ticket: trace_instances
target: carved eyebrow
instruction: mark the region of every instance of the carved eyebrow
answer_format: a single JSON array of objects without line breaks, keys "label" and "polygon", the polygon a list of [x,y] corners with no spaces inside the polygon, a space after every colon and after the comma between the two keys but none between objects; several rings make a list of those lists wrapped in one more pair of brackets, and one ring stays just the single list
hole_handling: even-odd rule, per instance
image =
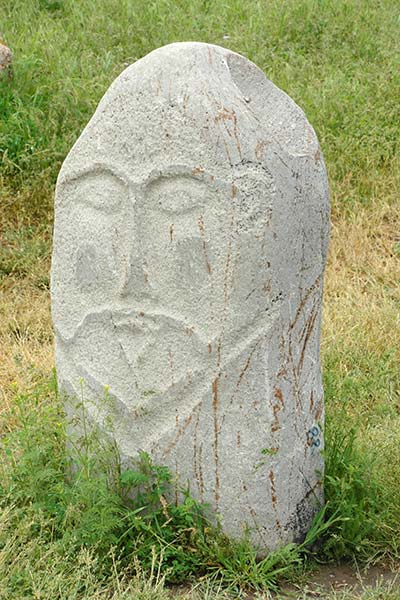
[{"label": "carved eyebrow", "polygon": [[94,173],[105,172],[119,179],[128,186],[130,184],[130,180],[127,174],[121,169],[112,164],[106,162],[100,161],[98,162],[91,162],[87,165],[81,168],[68,170],[68,167],[64,166],[60,172],[57,183],[57,187],[62,186],[82,177],[90,173]]}]

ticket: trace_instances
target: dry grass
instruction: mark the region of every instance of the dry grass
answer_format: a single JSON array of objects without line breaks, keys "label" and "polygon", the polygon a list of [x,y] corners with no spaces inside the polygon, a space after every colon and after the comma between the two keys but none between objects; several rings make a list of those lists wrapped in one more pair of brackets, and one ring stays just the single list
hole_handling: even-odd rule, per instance
[{"label": "dry grass", "polygon": [[[53,350],[53,340],[50,311],[49,279],[51,244],[51,228],[48,223],[52,220],[44,207],[39,215],[27,208],[33,205],[35,193],[31,190],[12,194],[6,192],[4,187],[0,197],[0,375],[0,414],[8,410],[15,395],[15,388],[28,390],[48,375],[54,365]],[[48,194],[42,206],[49,206],[52,194]]]},{"label": "dry grass", "polygon": [[4,279],[0,284],[0,412],[9,408],[15,393],[15,385],[20,389],[28,389],[35,385],[39,380],[48,375],[54,363],[53,354],[49,291],[35,287],[28,276],[23,279],[14,276]]},{"label": "dry grass", "polygon": [[400,359],[400,204],[392,191],[392,198],[377,197],[368,208],[360,207],[349,215],[333,215],[330,250],[325,282],[325,293],[323,343],[325,349],[340,344],[347,347],[361,347],[366,351],[383,352],[392,346]]}]

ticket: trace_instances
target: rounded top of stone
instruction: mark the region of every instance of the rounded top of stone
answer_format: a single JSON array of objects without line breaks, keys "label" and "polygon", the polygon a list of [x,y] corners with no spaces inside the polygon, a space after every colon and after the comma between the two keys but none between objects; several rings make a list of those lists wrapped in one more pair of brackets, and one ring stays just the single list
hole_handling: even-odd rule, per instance
[{"label": "rounded top of stone", "polygon": [[155,49],[140,59],[138,60],[145,60],[143,59],[154,61],[162,60],[162,57],[165,55],[172,59],[182,60],[186,57],[197,54],[206,56],[208,66],[215,67],[213,58],[220,56],[225,58],[231,55],[238,57],[242,60],[258,69],[258,67],[247,58],[240,54],[228,48],[214,44],[206,43],[208,42],[188,41],[181,42],[173,42]]},{"label": "rounded top of stone", "polygon": [[[267,83],[275,88],[272,83],[268,81],[263,71],[251,61],[242,55],[224,47],[203,42],[191,41],[174,42],[158,48],[152,51],[128,67],[120,76],[123,80],[129,79],[136,71],[145,71],[141,74],[145,77],[153,76],[160,68],[164,76],[172,76],[181,73],[187,69],[185,74],[188,80],[201,79],[207,80],[212,88],[213,81],[210,77],[210,71],[224,80],[225,88],[231,83],[229,79],[240,88],[240,80],[244,75],[253,80],[252,83],[263,84]],[[179,86],[179,80],[174,80],[174,85]]]},{"label": "rounded top of stone", "polygon": [[82,162],[92,169],[98,165],[128,173],[135,179],[137,174],[150,173],[155,168],[166,169],[172,164],[181,165],[194,163],[209,171],[214,166],[226,175],[226,170],[255,161],[260,165],[267,165],[274,153],[316,158],[317,163],[321,156],[315,134],[303,112],[287,94],[275,86],[257,66],[245,57],[227,48],[202,42],[190,41],[172,43],[154,50],[125,69],[112,84],[100,102],[95,113],[65,162],[58,183],[82,173]]}]

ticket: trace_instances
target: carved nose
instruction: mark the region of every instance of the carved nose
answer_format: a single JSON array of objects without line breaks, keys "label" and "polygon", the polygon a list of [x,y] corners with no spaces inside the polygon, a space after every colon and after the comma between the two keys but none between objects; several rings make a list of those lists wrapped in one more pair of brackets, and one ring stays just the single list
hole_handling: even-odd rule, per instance
[{"label": "carved nose", "polygon": [[122,298],[139,298],[144,292],[147,285],[147,274],[145,266],[145,261],[141,250],[140,237],[133,209],[131,209],[126,217],[126,219],[121,228],[121,236],[117,241],[119,258],[118,263],[119,277],[118,296]]},{"label": "carved nose", "polygon": [[122,256],[122,259],[119,266],[120,270],[120,278],[118,291],[118,295],[123,298],[129,296],[129,291],[131,276],[130,258],[131,258],[129,253]]}]

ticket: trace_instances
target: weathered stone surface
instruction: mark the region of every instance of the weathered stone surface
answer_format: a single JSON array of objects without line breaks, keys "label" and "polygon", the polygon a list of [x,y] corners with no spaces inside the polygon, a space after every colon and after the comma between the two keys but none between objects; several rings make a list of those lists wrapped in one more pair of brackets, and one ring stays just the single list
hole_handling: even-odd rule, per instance
[{"label": "weathered stone surface", "polygon": [[[321,500],[323,398],[319,356],[321,297],[328,236],[329,206],[326,171],[314,131],[300,109],[245,58],[220,47],[198,43],[177,43],[158,49],[125,70],[111,86],[62,167],[57,184],[52,283],[53,316],[56,334],[56,357],[60,387],[69,394],[85,398],[90,418],[115,437],[124,458],[135,457],[139,448],[150,452],[156,462],[169,465],[183,484],[189,479],[193,496],[215,508],[227,533],[239,537],[247,523],[254,543],[269,549],[304,535]],[[108,386],[108,402],[100,402]]]},{"label": "weathered stone surface", "polygon": [[7,46],[0,42],[0,77],[7,73],[11,77],[12,54],[11,50]]}]

